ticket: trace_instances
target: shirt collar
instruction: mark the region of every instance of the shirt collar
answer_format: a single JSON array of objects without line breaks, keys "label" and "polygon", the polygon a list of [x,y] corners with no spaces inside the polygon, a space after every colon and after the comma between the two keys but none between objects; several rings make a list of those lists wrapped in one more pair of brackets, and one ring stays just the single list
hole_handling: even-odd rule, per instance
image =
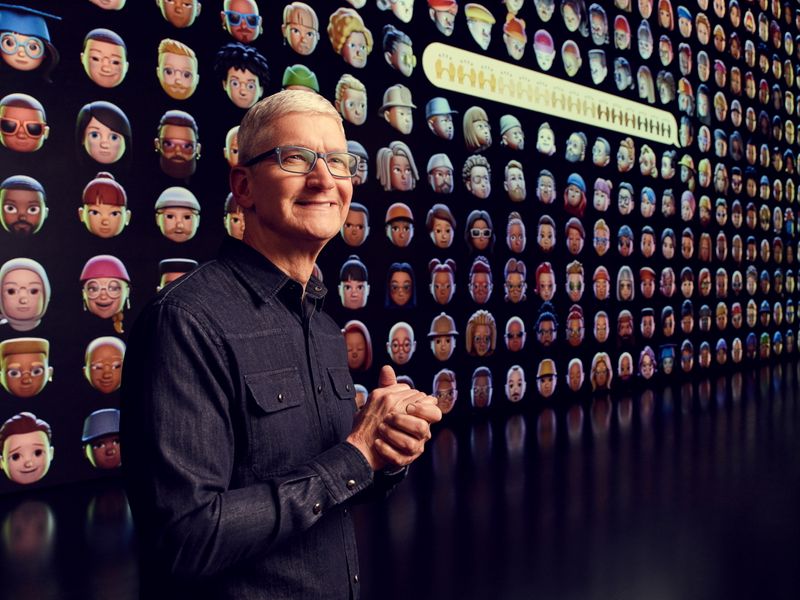
[{"label": "shirt collar", "polygon": [[[252,247],[239,240],[228,236],[223,242],[218,255],[219,259],[228,264],[245,286],[262,301],[266,302],[282,292],[291,295],[300,295],[302,288],[300,283],[292,279],[275,266],[272,262]],[[306,286],[306,297],[316,303],[321,303],[327,293],[326,287],[313,273]]]}]

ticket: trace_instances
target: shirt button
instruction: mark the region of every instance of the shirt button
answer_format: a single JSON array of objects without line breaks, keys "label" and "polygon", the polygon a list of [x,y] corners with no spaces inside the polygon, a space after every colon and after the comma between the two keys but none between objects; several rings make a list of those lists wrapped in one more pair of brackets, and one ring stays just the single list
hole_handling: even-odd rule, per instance
[{"label": "shirt button", "polygon": [[320,503],[315,503],[312,508],[312,510],[313,514],[317,515],[322,511],[322,507]]},{"label": "shirt button", "polygon": [[351,391],[351,387],[353,387],[349,384],[346,384],[345,388],[347,392]]},{"label": "shirt button", "polygon": [[277,398],[278,402],[283,402],[284,398],[284,396],[282,393],[278,393]]},{"label": "shirt button", "polygon": [[318,285],[317,284],[314,288],[315,291],[320,292],[322,289],[322,287]]},{"label": "shirt button", "polygon": [[351,479],[347,481],[346,484],[347,489],[352,490],[356,487],[356,481],[352,479]]},{"label": "shirt button", "polygon": [[321,394],[323,389],[321,385],[318,385],[316,389],[317,391],[317,393]]},{"label": "shirt button", "polygon": [[354,583],[359,583],[359,577],[357,573],[353,578]]}]

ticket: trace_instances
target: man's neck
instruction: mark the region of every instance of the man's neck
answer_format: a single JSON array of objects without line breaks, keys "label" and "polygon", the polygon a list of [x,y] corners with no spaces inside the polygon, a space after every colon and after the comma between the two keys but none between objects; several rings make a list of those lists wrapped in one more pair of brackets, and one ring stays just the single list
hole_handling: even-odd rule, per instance
[{"label": "man's neck", "polygon": [[290,278],[302,285],[304,290],[306,285],[312,274],[316,260],[324,245],[304,243],[296,240],[290,241],[284,240],[271,236],[260,236],[255,239],[249,235],[246,229],[243,241],[264,256],[276,267]]}]

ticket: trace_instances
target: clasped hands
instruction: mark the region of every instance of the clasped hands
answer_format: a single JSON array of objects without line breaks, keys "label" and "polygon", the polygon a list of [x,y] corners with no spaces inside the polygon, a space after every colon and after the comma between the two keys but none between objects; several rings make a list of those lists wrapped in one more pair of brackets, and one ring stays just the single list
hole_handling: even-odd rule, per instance
[{"label": "clasped hands", "polygon": [[425,442],[431,438],[430,425],[441,420],[442,414],[437,405],[436,398],[411,388],[405,384],[398,384],[393,368],[387,365],[380,371],[378,387],[371,392],[365,405],[355,416],[353,429],[346,440],[353,445],[363,454],[375,472],[381,469],[402,467],[416,460],[423,453]]}]

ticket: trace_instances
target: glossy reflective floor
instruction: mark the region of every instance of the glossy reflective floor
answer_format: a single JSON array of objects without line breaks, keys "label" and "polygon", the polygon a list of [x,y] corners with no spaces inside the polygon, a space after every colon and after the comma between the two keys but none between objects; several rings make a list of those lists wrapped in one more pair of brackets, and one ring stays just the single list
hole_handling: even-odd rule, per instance
[{"label": "glossy reflective floor", "polygon": [[[797,599],[800,592],[800,365],[783,365],[747,373],[691,382],[662,390],[589,399],[582,404],[551,408],[527,406],[506,414],[475,415],[472,421],[440,426],[429,449],[397,492],[386,503],[357,510],[364,598],[371,599],[629,599],[718,598]],[[124,497],[115,481],[2,499],[0,506],[2,525],[0,597],[18,600],[58,598],[136,598],[138,589],[134,537]]]}]

